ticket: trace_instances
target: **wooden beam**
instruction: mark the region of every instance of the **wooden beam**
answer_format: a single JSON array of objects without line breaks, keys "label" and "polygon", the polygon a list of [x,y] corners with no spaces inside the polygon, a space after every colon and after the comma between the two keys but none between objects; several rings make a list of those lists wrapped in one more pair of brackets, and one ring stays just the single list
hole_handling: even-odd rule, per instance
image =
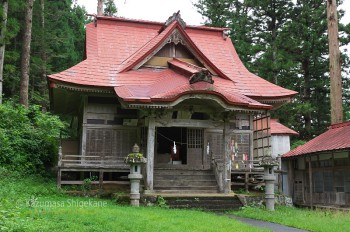
[{"label": "wooden beam", "polygon": [[310,208],[313,209],[313,190],[312,175],[312,170],[311,155],[309,157],[309,185],[310,197],[309,195],[310,203]]},{"label": "wooden beam", "polygon": [[248,192],[249,190],[249,184],[248,186],[249,182],[248,184],[249,180],[249,173],[247,172],[245,172],[245,191]]},{"label": "wooden beam", "polygon": [[216,129],[222,129],[223,127],[223,122],[208,120],[203,120],[183,119],[158,119],[156,120],[155,121],[155,126],[160,127],[186,127],[197,128]]},{"label": "wooden beam", "polygon": [[148,125],[148,129],[147,148],[147,153],[146,176],[147,183],[146,185],[146,189],[150,191],[153,191],[153,185],[154,165],[154,157],[155,137],[155,118],[152,116],[150,116],[148,120],[149,121]]},{"label": "wooden beam", "polygon": [[230,139],[229,122],[227,119],[224,124],[223,136],[225,137],[223,138],[224,144],[223,142],[224,149],[224,183],[224,193],[230,193],[231,189],[231,178],[230,155],[230,148],[229,150]]},{"label": "wooden beam", "polygon": [[103,171],[100,171],[99,174],[99,189],[102,189],[103,187],[103,173],[104,175]]},{"label": "wooden beam", "polygon": [[84,159],[83,155],[84,157],[86,154],[86,146],[87,132],[86,128],[87,118],[87,110],[88,100],[87,96],[83,96],[83,122],[82,127],[81,144],[81,149],[80,153],[82,156],[81,160],[85,160]]},{"label": "wooden beam", "polygon": [[330,93],[331,115],[331,123],[334,124],[343,122],[342,92],[341,64],[340,61],[339,39],[338,26],[338,21],[336,0],[328,0],[327,3],[328,34],[329,50],[330,74]]},{"label": "wooden beam", "polygon": [[289,195],[294,201],[293,197],[294,197],[293,191],[294,193],[293,188],[294,179],[293,176],[293,159],[289,159],[288,162],[288,181],[289,191]]},{"label": "wooden beam", "polygon": [[62,172],[61,169],[58,169],[57,178],[57,188],[60,189],[61,189],[61,176]]}]

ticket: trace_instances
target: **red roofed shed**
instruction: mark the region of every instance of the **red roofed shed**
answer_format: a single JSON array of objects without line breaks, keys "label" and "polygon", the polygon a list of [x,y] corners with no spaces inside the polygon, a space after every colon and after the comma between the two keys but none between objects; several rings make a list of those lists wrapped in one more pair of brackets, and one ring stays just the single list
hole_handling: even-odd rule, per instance
[{"label": "red roofed shed", "polygon": [[[103,172],[121,172],[127,169],[121,160],[129,153],[133,143],[138,143],[148,159],[145,175],[145,187],[150,191],[170,188],[157,181],[154,170],[164,168],[169,172],[175,169],[188,169],[211,170],[213,175],[219,172],[210,164],[213,159],[227,168],[231,152],[236,152],[239,158],[248,157],[253,159],[263,155],[264,148],[269,147],[269,143],[255,143],[260,144],[253,148],[253,141],[263,140],[270,131],[265,128],[263,133],[253,132],[253,121],[269,122],[269,111],[290,101],[296,92],[275,85],[249,72],[240,60],[230,39],[225,34],[226,29],[201,26],[187,26],[177,12],[163,23],[101,16],[97,16],[95,21],[86,26],[86,56],[84,61],[62,72],[48,76],[52,108],[57,113],[72,115],[78,128],[79,138],[74,146],[63,147],[59,165],[59,175],[64,171],[93,168],[101,168],[100,177],[104,178]],[[197,190],[230,191],[229,170],[225,170],[221,180],[206,189],[199,185]],[[224,144],[237,144],[239,152],[228,149]],[[61,184],[70,183],[62,180]],[[174,150],[174,144],[179,148]]]},{"label": "red roofed shed", "polygon": [[305,144],[298,147],[286,153],[282,157],[284,163],[289,163],[289,174],[290,178],[289,183],[291,196],[293,194],[294,201],[300,204],[310,205],[345,206],[350,207],[350,122],[335,124],[330,126],[327,131],[311,140]]}]

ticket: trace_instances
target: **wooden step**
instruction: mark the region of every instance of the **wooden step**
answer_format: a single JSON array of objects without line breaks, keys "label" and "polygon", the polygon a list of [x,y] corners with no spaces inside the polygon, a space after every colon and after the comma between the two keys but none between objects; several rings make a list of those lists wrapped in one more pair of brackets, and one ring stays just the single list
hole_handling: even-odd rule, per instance
[{"label": "wooden step", "polygon": [[160,169],[159,168],[154,170],[154,190],[158,191],[159,190],[182,191],[180,192],[187,191],[200,191],[217,192],[218,188],[215,176],[212,170],[202,170],[168,169],[166,168]]}]

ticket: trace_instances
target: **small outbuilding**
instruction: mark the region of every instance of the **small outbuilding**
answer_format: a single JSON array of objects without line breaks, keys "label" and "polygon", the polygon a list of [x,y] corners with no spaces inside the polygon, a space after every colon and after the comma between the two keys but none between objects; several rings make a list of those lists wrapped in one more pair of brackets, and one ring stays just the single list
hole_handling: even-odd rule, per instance
[{"label": "small outbuilding", "polygon": [[289,151],[290,151],[290,136],[298,136],[299,134],[295,131],[285,126],[278,121],[278,119],[271,119],[271,153],[272,157],[276,158]]},{"label": "small outbuilding", "polygon": [[288,169],[289,195],[293,198],[293,202],[298,205],[313,206],[318,205],[325,206],[350,207],[350,121],[347,122],[331,125],[327,131],[313,139],[307,143],[288,152],[282,156],[282,161],[288,163]]}]

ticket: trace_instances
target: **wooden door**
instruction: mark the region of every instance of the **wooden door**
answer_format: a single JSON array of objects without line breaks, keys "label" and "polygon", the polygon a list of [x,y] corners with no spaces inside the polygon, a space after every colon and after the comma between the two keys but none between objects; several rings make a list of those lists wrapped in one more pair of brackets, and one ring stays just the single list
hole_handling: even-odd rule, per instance
[{"label": "wooden door", "polygon": [[189,128],[187,130],[187,165],[191,167],[199,168],[203,168],[203,154],[204,134],[203,129],[199,129]]}]

